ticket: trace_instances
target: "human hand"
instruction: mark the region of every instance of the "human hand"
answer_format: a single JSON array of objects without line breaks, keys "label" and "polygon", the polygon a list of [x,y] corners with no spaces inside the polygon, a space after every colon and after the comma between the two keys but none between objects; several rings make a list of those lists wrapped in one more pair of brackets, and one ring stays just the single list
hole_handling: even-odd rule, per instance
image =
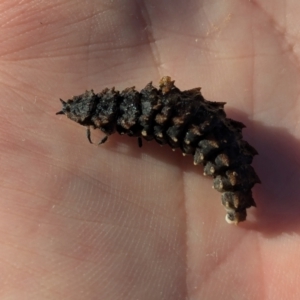
[{"label": "human hand", "polygon": [[[100,1],[78,2],[61,0],[54,2],[29,1],[23,2],[9,1],[2,3],[1,90],[1,213],[0,224],[2,284],[1,299],[257,299],[298,299],[297,271],[297,247],[299,232],[297,191],[299,174],[299,126],[298,13],[300,5],[289,1]],[[209,100],[227,102],[225,109],[229,116],[246,124],[244,138],[260,152],[253,162],[263,184],[253,189],[258,208],[250,210],[248,221],[231,227],[224,220],[225,212],[220,203],[220,194],[211,189],[212,180],[201,175],[202,167],[194,167],[190,156],[183,158],[179,151],[173,153],[169,147],[161,147],[154,142],[145,143],[142,149],[138,149],[136,139],[114,135],[101,147],[91,146],[86,139],[84,128],[54,113],[60,109],[59,98],[67,99],[92,88],[96,91],[115,85],[118,90],[135,84],[138,90],[152,80],[155,86],[162,75],[171,75],[181,90],[201,86],[204,97]],[[101,139],[101,132],[94,131],[93,140]]]}]

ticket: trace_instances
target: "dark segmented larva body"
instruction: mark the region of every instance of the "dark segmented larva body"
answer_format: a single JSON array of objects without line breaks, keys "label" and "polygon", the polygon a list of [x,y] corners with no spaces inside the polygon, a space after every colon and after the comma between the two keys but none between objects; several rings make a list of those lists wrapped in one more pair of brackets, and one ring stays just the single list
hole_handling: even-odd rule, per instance
[{"label": "dark segmented larva body", "polygon": [[132,88],[128,88],[120,93],[114,89],[105,89],[97,95],[92,91],[86,91],[83,95],[75,96],[66,102],[62,100],[63,108],[58,114],[64,114],[72,120],[87,127],[87,134],[90,142],[90,127],[101,129],[106,135],[101,143],[105,142],[108,136],[116,131],[120,134],[126,134],[137,138],[141,147],[141,136],[148,141],[155,139],[159,144],[169,144],[173,149],[180,148],[184,154],[193,154],[195,165],[202,164],[204,168],[204,175],[213,176],[213,187],[222,193],[222,203],[227,212],[226,219],[228,223],[238,223],[245,220],[247,215],[246,209],[252,206],[256,206],[252,196],[251,188],[260,181],[251,165],[253,158],[257,153],[255,149],[242,139],[242,128],[246,127],[241,123],[227,118],[223,108],[225,103],[208,101],[203,98],[199,88],[185,91],[180,91],[174,84],[170,77],[166,76],[161,79],[158,90],[150,83],[139,92]]}]

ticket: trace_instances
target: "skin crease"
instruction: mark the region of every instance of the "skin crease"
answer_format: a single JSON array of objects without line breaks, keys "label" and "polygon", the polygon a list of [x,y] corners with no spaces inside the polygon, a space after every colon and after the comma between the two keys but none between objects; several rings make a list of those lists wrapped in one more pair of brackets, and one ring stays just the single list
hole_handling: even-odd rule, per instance
[{"label": "skin crease", "polygon": [[[300,221],[299,217],[300,139],[299,115],[300,3],[296,1],[240,1],[235,0],[179,1],[120,1],[50,1],[8,1],[0,3],[1,36],[0,167],[0,299],[273,299],[300,299],[299,279]],[[98,92],[107,86],[119,89],[135,85],[139,90],[152,80],[155,86],[163,75],[170,75],[180,89],[187,89],[201,86],[203,94],[209,100],[228,102],[225,108],[229,117],[243,122],[248,126],[243,132],[246,140],[259,151],[254,160],[254,166],[263,184],[254,186],[254,195],[258,208],[249,210],[248,220],[236,226],[226,224],[225,211],[220,203],[220,194],[211,189],[212,179],[202,176],[203,168],[193,166],[191,156],[183,157],[178,150],[173,153],[168,146],[161,147],[154,142],[145,142],[142,149],[138,148],[136,139],[113,134],[103,146],[89,145],[85,135],[85,128],[54,114],[62,108],[58,98],[66,100],[91,88]],[[104,136],[98,131],[92,131],[92,139],[97,142]]]}]

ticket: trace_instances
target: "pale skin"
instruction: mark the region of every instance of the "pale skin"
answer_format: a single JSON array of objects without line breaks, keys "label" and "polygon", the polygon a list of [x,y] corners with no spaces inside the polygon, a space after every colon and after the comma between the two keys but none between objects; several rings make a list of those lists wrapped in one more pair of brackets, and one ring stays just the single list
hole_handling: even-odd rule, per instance
[{"label": "pale skin", "polygon": [[[0,197],[0,299],[250,299],[299,299],[300,207],[299,201],[300,97],[300,40],[300,1],[219,1],[129,1],[58,1],[2,1],[0,6],[1,22],[1,71]],[[236,226],[225,223],[225,211],[220,203],[220,194],[211,189],[212,180],[203,176],[201,167],[193,165],[191,156],[183,157],[178,150],[173,153],[169,147],[145,142],[140,150],[136,139],[114,134],[101,146],[90,145],[85,135],[85,128],[55,113],[61,109],[60,97],[65,100],[92,88],[97,91],[114,86],[119,89],[135,85],[139,90],[151,80],[155,86],[163,75],[170,75],[180,89],[187,89],[201,86],[203,95],[210,100],[227,102],[226,109],[228,116],[245,123],[244,137],[259,153],[253,162],[262,183],[253,189],[257,207],[249,210],[248,220]],[[100,131],[92,131],[92,141],[99,141],[104,137]]]}]

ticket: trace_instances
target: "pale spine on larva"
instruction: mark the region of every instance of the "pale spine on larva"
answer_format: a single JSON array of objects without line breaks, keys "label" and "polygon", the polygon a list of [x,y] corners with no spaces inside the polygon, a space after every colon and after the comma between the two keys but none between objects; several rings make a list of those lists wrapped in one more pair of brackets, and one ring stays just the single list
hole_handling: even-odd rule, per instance
[{"label": "pale spine on larva", "polygon": [[260,181],[251,165],[253,158],[257,153],[255,149],[242,139],[242,130],[245,126],[241,123],[227,118],[224,109],[225,102],[212,102],[204,99],[199,88],[185,91],[180,91],[174,84],[170,77],[165,76],[160,81],[158,90],[150,83],[139,92],[133,87],[120,92],[113,89],[104,89],[101,93],[95,94],[92,90],[66,101],[61,100],[64,108],[56,114],[64,114],[73,121],[87,127],[87,134],[90,142],[90,128],[100,128],[106,135],[100,143],[104,143],[108,136],[116,132],[138,138],[140,147],[142,144],[141,137],[148,141],[155,139],[160,144],[169,144],[172,149],[180,148],[184,155],[189,154],[193,155],[195,165],[202,164],[204,168],[204,175],[213,176],[213,188],[222,193],[222,203],[227,212],[226,222],[236,224],[245,220],[247,215],[246,209],[252,206],[256,206],[252,196],[252,187]]}]

